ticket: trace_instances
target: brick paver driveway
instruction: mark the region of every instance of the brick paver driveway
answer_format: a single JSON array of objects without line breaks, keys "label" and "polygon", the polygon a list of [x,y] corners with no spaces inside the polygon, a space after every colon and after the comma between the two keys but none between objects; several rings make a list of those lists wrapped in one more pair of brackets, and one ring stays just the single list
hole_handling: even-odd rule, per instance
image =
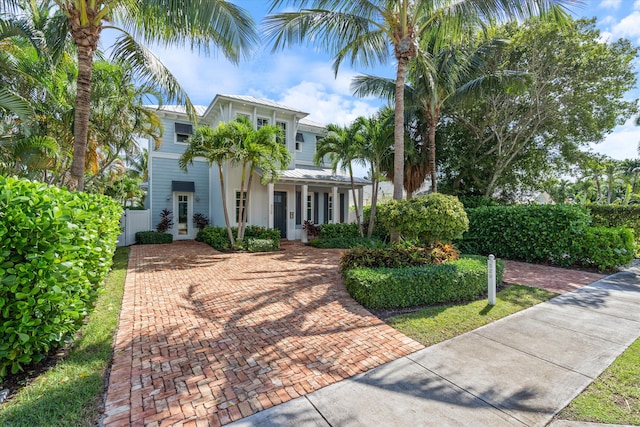
[{"label": "brick paver driveway", "polygon": [[149,245],[132,247],[105,408],[104,426],[145,425],[221,425],[307,393],[416,351],[423,346],[388,326],[351,299],[344,287],[337,271],[339,251],[293,246],[275,253],[259,254],[221,254],[197,242],[179,242],[169,245]]}]

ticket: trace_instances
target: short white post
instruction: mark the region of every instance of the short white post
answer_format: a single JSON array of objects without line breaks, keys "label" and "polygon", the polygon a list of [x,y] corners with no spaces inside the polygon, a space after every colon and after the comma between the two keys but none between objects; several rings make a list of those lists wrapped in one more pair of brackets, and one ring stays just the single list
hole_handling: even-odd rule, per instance
[{"label": "short white post", "polygon": [[492,306],[496,304],[496,264],[494,255],[489,255],[488,260],[488,303]]}]

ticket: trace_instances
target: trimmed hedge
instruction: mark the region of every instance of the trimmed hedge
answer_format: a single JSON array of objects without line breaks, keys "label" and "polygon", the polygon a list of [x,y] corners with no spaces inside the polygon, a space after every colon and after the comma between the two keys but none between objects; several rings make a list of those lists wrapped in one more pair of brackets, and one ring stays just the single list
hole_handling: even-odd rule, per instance
[{"label": "trimmed hedge", "polygon": [[326,224],[321,224],[319,238],[323,239],[342,238],[360,238],[358,227],[356,223],[328,223]]},{"label": "trimmed hedge", "polygon": [[385,247],[358,247],[352,248],[344,253],[340,259],[339,270],[344,271],[355,268],[363,267],[370,268],[400,268],[430,264],[441,264],[459,259],[459,253],[453,245],[440,243],[432,247],[427,247],[399,244],[391,244]]},{"label": "trimmed hedge", "polygon": [[582,236],[574,250],[576,261],[582,265],[593,266],[601,270],[610,270],[619,265],[625,265],[632,261],[634,257],[634,243],[632,230],[628,228],[623,228],[589,227]]},{"label": "trimmed hedge", "polygon": [[[203,242],[220,251],[232,249],[226,228],[215,226],[208,226],[197,234],[196,240]],[[244,238],[245,242],[236,242],[237,248],[244,250],[251,250],[247,248],[247,242],[251,239],[263,240],[267,239],[271,241],[272,250],[277,250],[279,246],[280,234],[280,230],[276,229],[271,229],[264,227],[251,225],[245,228],[245,234]],[[235,238],[237,234],[237,227],[232,227],[232,232]],[[258,246],[267,247],[261,243],[257,243],[251,246],[256,249]]]},{"label": "trimmed hedge", "polygon": [[0,177],[0,379],[9,372],[14,373],[26,365],[41,360],[47,352],[75,334],[92,308],[97,298],[103,281],[110,268],[120,229],[121,207],[112,199],[106,196],[74,192],[37,182]]},{"label": "trimmed hedge", "polygon": [[469,221],[469,230],[463,236],[463,240],[457,244],[462,252],[486,255],[491,253],[501,258],[534,262],[550,262],[560,265],[568,266],[575,262],[575,257],[571,255],[572,249],[591,221],[588,210],[581,206],[571,205],[513,205],[511,206],[487,206],[467,210]]},{"label": "trimmed hedge", "polygon": [[591,214],[592,220],[592,225],[598,227],[624,227],[632,229],[634,234],[636,250],[640,254],[640,205],[602,205],[590,204],[586,206]]},{"label": "trimmed hedge", "polygon": [[[487,289],[487,262],[485,257],[466,256],[458,260],[443,264],[401,268],[357,268],[349,270],[343,272],[345,286],[353,298],[367,308],[377,309],[404,308],[430,304],[434,304],[472,300],[477,298],[485,293]],[[504,266],[503,262],[497,261],[496,265],[497,283],[501,283]]]},{"label": "trimmed hedge", "polygon": [[384,246],[384,242],[377,238],[355,237],[336,237],[332,238],[320,238],[311,240],[308,244],[314,247],[326,249],[338,248],[345,249],[358,247],[379,248]]},{"label": "trimmed hedge", "polygon": [[141,244],[156,244],[173,243],[173,235],[169,233],[164,233],[153,231],[142,231],[135,234],[135,239],[136,243]]}]

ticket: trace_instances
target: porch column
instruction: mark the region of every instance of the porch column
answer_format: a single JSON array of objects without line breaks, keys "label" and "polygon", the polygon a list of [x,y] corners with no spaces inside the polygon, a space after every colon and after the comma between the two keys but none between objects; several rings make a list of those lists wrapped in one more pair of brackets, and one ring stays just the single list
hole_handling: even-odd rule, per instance
[{"label": "porch column", "polygon": [[332,202],[333,200],[332,209],[332,223],[337,224],[335,223],[339,223],[339,207],[338,192],[338,188],[339,187],[335,186],[332,189]]},{"label": "porch column", "polygon": [[[301,220],[303,226],[307,218],[307,207],[308,189],[308,185],[304,184],[306,185],[302,185],[301,204]],[[304,244],[308,242],[307,235],[305,230],[301,230],[301,240]]]},{"label": "porch column", "polygon": [[274,228],[274,185],[273,183],[269,183],[267,184],[268,194],[268,204],[269,208],[268,221],[268,228]]},{"label": "porch column", "polygon": [[360,218],[361,218],[364,223],[363,211],[364,211],[363,207],[364,197],[364,187],[360,187],[358,191],[358,206]]}]

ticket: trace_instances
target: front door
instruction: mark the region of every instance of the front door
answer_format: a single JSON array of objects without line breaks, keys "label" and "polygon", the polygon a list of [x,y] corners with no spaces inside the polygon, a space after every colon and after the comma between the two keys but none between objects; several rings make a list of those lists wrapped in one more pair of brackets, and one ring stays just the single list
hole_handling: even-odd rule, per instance
[{"label": "front door", "polygon": [[287,232],[287,204],[286,206],[287,192],[274,192],[274,202],[273,206],[274,212],[274,228],[280,230],[280,238],[286,238]]},{"label": "front door", "polygon": [[192,197],[193,193],[175,193],[175,197],[174,201],[175,205],[174,226],[175,231],[174,238],[177,239],[192,239],[192,222],[191,218],[192,202]]}]

